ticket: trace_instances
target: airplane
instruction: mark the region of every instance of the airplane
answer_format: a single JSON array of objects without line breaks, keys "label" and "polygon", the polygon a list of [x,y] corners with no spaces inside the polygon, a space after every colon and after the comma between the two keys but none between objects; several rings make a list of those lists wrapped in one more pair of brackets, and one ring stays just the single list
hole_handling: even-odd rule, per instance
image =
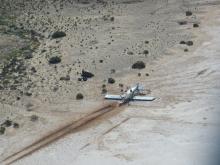
[{"label": "airplane", "polygon": [[125,94],[121,95],[114,95],[106,94],[104,98],[106,99],[113,100],[122,100],[119,102],[121,106],[121,104],[129,103],[131,101],[151,101],[155,100],[155,97],[147,96],[139,96],[143,93],[140,93],[144,90],[143,86],[141,86],[138,84],[136,84],[136,85],[127,90],[127,92]]}]

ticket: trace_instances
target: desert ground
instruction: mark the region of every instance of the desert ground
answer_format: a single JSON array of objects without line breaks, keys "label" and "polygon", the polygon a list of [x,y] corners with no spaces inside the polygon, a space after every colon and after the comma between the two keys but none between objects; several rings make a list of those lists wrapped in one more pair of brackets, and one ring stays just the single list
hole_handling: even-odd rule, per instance
[{"label": "desert ground", "polygon": [[[31,165],[71,165],[102,164],[160,165],[164,164],[177,165],[219,165],[219,147],[220,141],[219,128],[220,122],[220,0],[206,0],[86,0],[70,1],[56,0],[38,1],[12,0],[6,1],[2,0],[0,23],[0,122],[0,164]],[[151,102],[132,102],[128,105],[117,106],[117,102],[104,100],[105,93],[121,94],[128,88],[137,83],[144,85],[146,94],[157,98]],[[140,68],[132,67],[138,62],[145,65]],[[84,70],[93,76],[83,76]]]}]

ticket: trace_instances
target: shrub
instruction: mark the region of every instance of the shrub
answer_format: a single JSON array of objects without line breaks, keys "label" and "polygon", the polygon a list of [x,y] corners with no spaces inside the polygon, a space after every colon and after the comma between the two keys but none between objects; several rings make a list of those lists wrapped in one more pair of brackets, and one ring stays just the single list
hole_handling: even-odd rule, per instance
[{"label": "shrub", "polygon": [[31,117],[31,121],[34,122],[38,120],[38,116],[36,115],[32,115]]},{"label": "shrub", "polygon": [[184,41],[180,41],[180,44],[186,44],[186,42]]},{"label": "shrub", "polygon": [[192,12],[190,11],[186,11],[186,16],[191,16],[192,14]]},{"label": "shrub", "polygon": [[93,73],[86,71],[82,70],[81,76],[84,77],[89,78],[91,78],[95,75]]},{"label": "shrub", "polygon": [[66,36],[66,33],[61,31],[57,31],[53,33],[52,36],[53,39],[64,37]]},{"label": "shrub", "polygon": [[0,135],[4,134],[5,132],[5,127],[2,127],[1,125],[0,130]]},{"label": "shrub", "polygon": [[103,94],[107,93],[107,89],[103,88],[102,90],[102,94]]},{"label": "shrub", "polygon": [[198,24],[194,23],[193,26],[194,28],[198,28],[200,26]]},{"label": "shrub", "polygon": [[185,43],[189,46],[192,46],[193,45],[193,41],[188,41]]},{"label": "shrub", "polygon": [[19,124],[17,123],[13,123],[13,127],[15,128],[19,128]]},{"label": "shrub", "polygon": [[82,93],[78,93],[76,96],[77,101],[78,100],[82,100],[84,97]]},{"label": "shrub", "polygon": [[132,65],[132,69],[141,69],[145,68],[145,63],[142,61],[138,61],[136,62]]},{"label": "shrub", "polygon": [[10,127],[12,125],[12,121],[10,120],[5,120],[1,125],[1,126]]},{"label": "shrub", "polygon": [[116,81],[112,78],[108,78],[108,83],[110,84],[114,84],[115,82]]},{"label": "shrub", "polygon": [[63,81],[69,81],[70,80],[70,76],[68,75],[64,77],[60,77],[60,80]]},{"label": "shrub", "polygon": [[52,64],[57,64],[61,62],[61,58],[57,56],[53,56],[55,57],[51,57],[49,60],[49,63]]},{"label": "shrub", "polygon": [[179,25],[186,25],[187,23],[187,21],[179,21],[179,23],[178,21]]},{"label": "shrub", "polygon": [[150,52],[148,50],[144,50],[143,53],[144,54],[146,55]]}]

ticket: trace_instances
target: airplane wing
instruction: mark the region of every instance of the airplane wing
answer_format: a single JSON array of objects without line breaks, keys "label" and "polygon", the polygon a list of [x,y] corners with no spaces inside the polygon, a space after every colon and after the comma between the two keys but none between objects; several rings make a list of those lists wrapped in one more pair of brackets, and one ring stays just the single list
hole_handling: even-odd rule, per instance
[{"label": "airplane wing", "polygon": [[107,95],[109,94],[105,95],[105,99],[118,100],[122,100],[123,98],[123,96],[119,95]]},{"label": "airplane wing", "polygon": [[137,101],[153,101],[155,98],[156,97],[144,96],[134,96],[132,100]]}]

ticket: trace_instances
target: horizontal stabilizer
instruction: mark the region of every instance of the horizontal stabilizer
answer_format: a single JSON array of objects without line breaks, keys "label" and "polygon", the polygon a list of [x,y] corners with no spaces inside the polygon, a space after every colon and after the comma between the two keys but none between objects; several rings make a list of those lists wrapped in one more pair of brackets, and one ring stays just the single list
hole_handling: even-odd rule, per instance
[{"label": "horizontal stabilizer", "polygon": [[137,101],[151,101],[155,100],[155,97],[145,96],[134,96],[132,100]]},{"label": "horizontal stabilizer", "polygon": [[105,99],[118,100],[122,100],[124,98],[122,96],[118,95],[107,95],[109,94],[105,95]]}]

